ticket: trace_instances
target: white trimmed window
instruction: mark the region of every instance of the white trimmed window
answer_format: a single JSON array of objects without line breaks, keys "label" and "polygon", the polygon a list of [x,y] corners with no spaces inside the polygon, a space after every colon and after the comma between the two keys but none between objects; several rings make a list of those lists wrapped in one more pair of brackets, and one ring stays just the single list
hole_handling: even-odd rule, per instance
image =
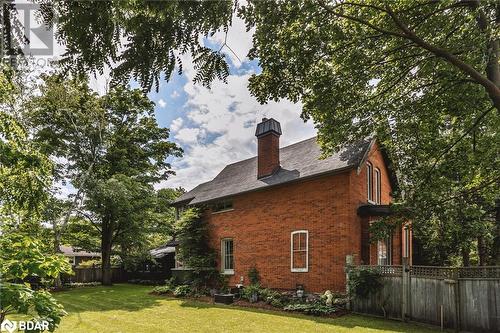
[{"label": "white trimmed window", "polygon": [[404,252],[403,257],[408,258],[410,257],[410,232],[409,227],[404,227]]},{"label": "white trimmed window", "polygon": [[379,240],[377,246],[378,250],[377,251],[377,258],[378,256],[377,264],[380,265],[391,265],[392,263],[392,241],[391,237],[386,238],[388,239],[383,240]]},{"label": "white trimmed window", "polygon": [[367,198],[369,202],[373,202],[373,167],[371,163],[369,162],[366,163],[367,167]]},{"label": "white trimmed window", "polygon": [[381,202],[381,174],[379,169],[377,168],[375,168],[374,173],[374,184],[375,196],[374,200],[376,204],[380,204]]},{"label": "white trimmed window", "polygon": [[234,274],[234,268],[233,245],[233,240],[228,238],[229,239],[223,239],[221,242],[221,269],[223,274],[227,274],[230,275]]},{"label": "white trimmed window", "polygon": [[308,272],[308,230],[300,230],[298,231],[293,231],[291,234],[291,272]]}]

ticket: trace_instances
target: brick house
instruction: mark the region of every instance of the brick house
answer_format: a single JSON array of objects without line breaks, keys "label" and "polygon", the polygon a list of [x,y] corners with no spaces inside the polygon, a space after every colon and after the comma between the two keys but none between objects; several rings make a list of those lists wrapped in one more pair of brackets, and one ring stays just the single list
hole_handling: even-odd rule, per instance
[{"label": "brick house", "polygon": [[347,146],[337,153],[325,159],[321,159],[321,149],[314,138],[280,148],[279,139],[282,132],[278,120],[264,118],[257,126],[258,156],[228,165],[211,181],[201,184],[177,199],[174,204],[180,209],[189,205],[203,207],[202,217],[208,224],[211,246],[220,254],[217,263],[221,273],[229,275],[229,285],[248,284],[247,272],[254,265],[260,273],[262,286],[280,289],[295,289],[298,284],[303,285],[307,290],[320,292],[326,290],[345,291],[345,270],[346,256],[351,256],[356,264],[400,264],[403,256],[411,257],[411,235],[408,229],[397,230],[388,240],[370,243],[368,228],[371,221],[389,213],[388,205],[391,201],[391,192],[395,182],[382,149],[375,140],[366,140],[354,145]]}]

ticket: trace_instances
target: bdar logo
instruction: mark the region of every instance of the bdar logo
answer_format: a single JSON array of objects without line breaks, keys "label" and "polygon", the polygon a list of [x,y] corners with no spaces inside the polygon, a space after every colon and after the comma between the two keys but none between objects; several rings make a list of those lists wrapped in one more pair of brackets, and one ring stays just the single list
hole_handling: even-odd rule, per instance
[{"label": "bdar logo", "polygon": [[16,329],[16,323],[9,320],[10,319],[5,319],[1,325],[0,330],[1,331],[8,331],[9,333],[13,333]]}]

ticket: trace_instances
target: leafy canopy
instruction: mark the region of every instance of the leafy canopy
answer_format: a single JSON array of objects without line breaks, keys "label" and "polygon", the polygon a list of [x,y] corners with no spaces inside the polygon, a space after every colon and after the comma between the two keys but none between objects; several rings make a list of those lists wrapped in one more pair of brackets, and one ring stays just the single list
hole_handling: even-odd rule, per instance
[{"label": "leafy canopy", "polygon": [[[250,77],[249,88],[261,103],[284,98],[303,103],[302,118],[314,120],[324,152],[329,155],[347,142],[353,142],[375,134],[388,152],[399,181],[400,189],[392,194],[404,204],[397,213],[412,218],[416,236],[434,240],[435,244],[448,244],[452,250],[444,253],[453,254],[474,240],[481,242],[492,235],[490,224],[498,208],[500,169],[498,155],[500,118],[498,112],[500,104],[500,7],[492,1],[385,1],[381,0],[327,1],[320,0],[282,1],[250,1],[240,12],[250,27],[256,27],[250,57],[258,58],[263,71]],[[493,243],[486,244],[493,260],[500,260],[500,222],[496,221]],[[465,202],[467,209],[461,209]]]},{"label": "leafy canopy", "polygon": [[24,281],[29,278],[39,277],[42,282],[49,283],[58,277],[60,273],[72,273],[71,267],[67,259],[60,255],[47,255],[47,248],[43,246],[41,242],[32,237],[16,233],[3,234],[0,240],[0,324],[7,314],[14,313],[28,314],[36,313],[34,320],[46,320],[49,324],[49,331],[54,331],[61,319],[66,313],[61,305],[52,297],[50,293],[42,289],[36,291],[30,288],[30,284]]},{"label": "leafy canopy", "polygon": [[131,76],[147,90],[151,89],[154,84],[158,90],[161,75],[168,80],[177,66],[178,71],[182,72],[182,57],[187,54],[192,56],[197,73],[195,81],[208,85],[216,78],[225,80],[229,73],[228,66],[222,52],[204,46],[203,39],[221,29],[226,30],[230,24],[233,11],[233,2],[224,0],[204,1],[131,1],[67,1],[56,1],[49,5],[44,0],[41,13],[46,22],[55,22],[58,34],[56,38],[66,46],[66,51],[61,62],[63,69],[81,73],[97,71],[102,73],[106,65],[113,69],[112,74],[116,82],[128,82]]}]

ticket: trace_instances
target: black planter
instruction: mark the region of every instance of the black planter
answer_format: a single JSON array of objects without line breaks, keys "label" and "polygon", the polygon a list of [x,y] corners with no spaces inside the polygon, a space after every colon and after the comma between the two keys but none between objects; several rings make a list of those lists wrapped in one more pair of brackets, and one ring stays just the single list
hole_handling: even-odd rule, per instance
[{"label": "black planter", "polygon": [[234,294],[216,294],[215,293],[214,298],[215,303],[230,304],[232,304],[234,299]]}]

